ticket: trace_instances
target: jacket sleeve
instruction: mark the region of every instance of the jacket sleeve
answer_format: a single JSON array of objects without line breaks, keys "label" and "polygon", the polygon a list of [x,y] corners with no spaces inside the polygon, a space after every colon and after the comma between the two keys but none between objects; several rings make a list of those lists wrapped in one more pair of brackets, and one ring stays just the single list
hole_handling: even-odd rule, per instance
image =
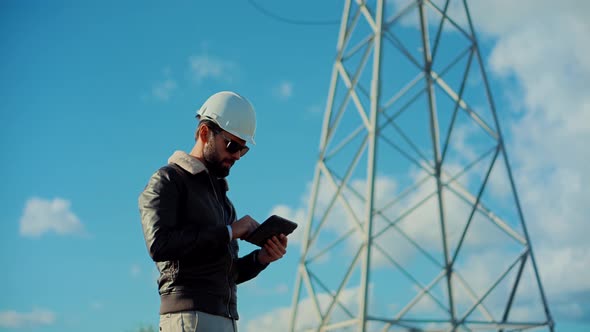
[{"label": "jacket sleeve", "polygon": [[236,283],[239,284],[254,278],[263,270],[270,264],[263,264],[258,262],[257,257],[260,250],[258,249],[236,260],[237,270]]},{"label": "jacket sleeve", "polygon": [[228,229],[224,226],[213,226],[209,228],[199,229],[194,226],[190,227],[182,224],[179,220],[179,214],[180,184],[171,177],[174,172],[161,169],[153,174],[138,200],[142,226],[147,248],[152,259],[157,262],[161,261],[178,260],[190,257],[197,252],[210,249],[221,245],[225,245],[229,242]]}]

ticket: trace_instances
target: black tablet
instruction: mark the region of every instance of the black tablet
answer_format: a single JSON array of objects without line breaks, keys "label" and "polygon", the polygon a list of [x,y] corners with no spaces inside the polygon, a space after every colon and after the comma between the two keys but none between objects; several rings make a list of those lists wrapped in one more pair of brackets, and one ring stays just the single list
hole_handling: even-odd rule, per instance
[{"label": "black tablet", "polygon": [[267,240],[273,236],[277,236],[281,234],[287,235],[291,233],[296,229],[298,225],[296,223],[276,215],[272,215],[261,224],[246,238],[244,240],[251,243],[261,247],[265,244]]}]

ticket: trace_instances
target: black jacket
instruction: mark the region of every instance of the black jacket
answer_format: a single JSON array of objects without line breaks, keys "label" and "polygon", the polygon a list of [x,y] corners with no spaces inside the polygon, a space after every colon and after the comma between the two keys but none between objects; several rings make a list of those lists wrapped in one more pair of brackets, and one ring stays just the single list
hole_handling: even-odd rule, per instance
[{"label": "black jacket", "polygon": [[160,271],[158,282],[161,301],[160,314],[191,310],[196,310],[232,318],[238,320],[236,284],[255,278],[266,266],[257,262],[257,250],[239,259],[237,240],[229,241],[228,225],[236,220],[235,209],[226,195],[227,185],[224,179],[217,179],[211,176],[200,162],[183,152],[175,152],[168,164],[154,173],[138,199],[143,231],[148,251]]}]

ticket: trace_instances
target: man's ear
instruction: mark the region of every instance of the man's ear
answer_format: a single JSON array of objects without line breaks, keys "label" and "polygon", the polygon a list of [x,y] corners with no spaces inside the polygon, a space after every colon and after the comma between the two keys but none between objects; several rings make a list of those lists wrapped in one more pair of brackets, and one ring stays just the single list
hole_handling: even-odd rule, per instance
[{"label": "man's ear", "polygon": [[208,126],[204,125],[200,125],[197,129],[195,135],[195,139],[196,141],[200,138],[202,142],[207,142],[208,140],[209,132],[210,130]]}]

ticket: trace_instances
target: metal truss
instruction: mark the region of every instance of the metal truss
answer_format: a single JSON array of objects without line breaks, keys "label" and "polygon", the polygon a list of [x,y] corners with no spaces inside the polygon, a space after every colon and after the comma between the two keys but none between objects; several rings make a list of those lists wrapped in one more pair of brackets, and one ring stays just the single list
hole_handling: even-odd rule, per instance
[{"label": "metal truss", "polygon": [[[344,6],[322,131],[321,140],[293,297],[290,331],[514,331],[540,329],[553,331],[554,327],[524,219],[473,23],[465,0],[365,1],[346,0]],[[380,182],[393,184],[389,190],[380,190]]]}]

